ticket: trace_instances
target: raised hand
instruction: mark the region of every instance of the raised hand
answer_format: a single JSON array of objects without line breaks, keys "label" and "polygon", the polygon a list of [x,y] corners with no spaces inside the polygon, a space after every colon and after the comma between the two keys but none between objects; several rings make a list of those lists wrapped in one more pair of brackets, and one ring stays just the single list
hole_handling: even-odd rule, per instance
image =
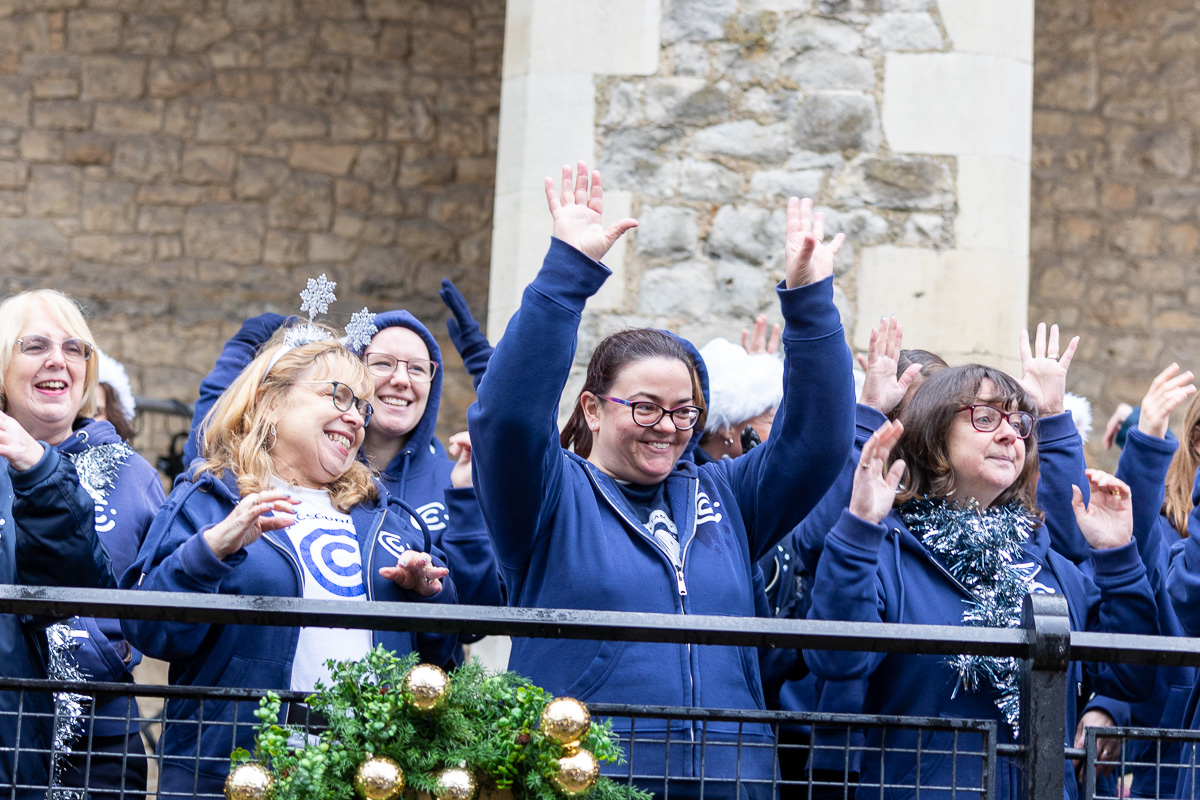
[{"label": "raised hand", "polygon": [[1073,494],[1072,504],[1078,526],[1090,546],[1097,550],[1109,549],[1122,546],[1132,541],[1133,521],[1131,496],[1129,487],[1114,476],[1100,470],[1088,469],[1086,473],[1090,487],[1090,503],[1085,507],[1079,486],[1072,486]]},{"label": "raised hand", "polygon": [[258,539],[264,531],[281,529],[295,523],[294,507],[300,501],[292,498],[286,491],[270,490],[251,494],[243,497],[225,519],[203,532],[204,539],[217,558],[222,560]]},{"label": "raised hand", "polygon": [[741,343],[744,350],[749,354],[777,354],[781,341],[782,327],[777,323],[772,326],[771,336],[769,342],[766,335],[767,321],[766,315],[760,314],[755,319],[752,334],[743,328],[741,335]]},{"label": "raised hand", "polygon": [[902,342],[902,327],[898,319],[894,316],[881,318],[880,322],[871,329],[867,357],[859,356],[859,363],[863,367],[865,378],[860,403],[888,415],[902,400],[921,369],[921,364],[911,364],[899,378],[897,374]]},{"label": "raised hand", "polygon": [[1115,442],[1118,434],[1122,426],[1133,410],[1132,406],[1126,403],[1121,403],[1110,417],[1106,425],[1103,441],[1104,449],[1110,449]]},{"label": "raised hand", "polygon": [[410,550],[402,552],[396,567],[383,567],[378,571],[381,576],[396,583],[400,588],[415,592],[425,598],[434,595],[442,590],[442,579],[450,573],[447,568],[435,566],[428,554]]},{"label": "raised hand", "polygon": [[786,219],[785,262],[785,286],[789,289],[819,281],[832,275],[835,256],[845,239],[844,234],[839,233],[827,244],[823,242],[825,231],[825,218],[823,212],[813,212],[813,201],[809,198],[800,199],[793,197],[788,200]]},{"label": "raised hand", "polygon": [[855,472],[849,510],[856,517],[876,525],[886,517],[894,504],[896,493],[904,474],[905,464],[903,460],[896,460],[890,468],[886,468],[887,458],[903,431],[903,425],[898,421],[888,421],[878,428],[864,446]]},{"label": "raised hand", "polygon": [[452,435],[449,440],[447,450],[450,457],[455,458],[456,462],[451,473],[451,483],[454,488],[467,488],[472,486],[471,455],[472,451],[469,432],[465,431]]},{"label": "raised hand", "polygon": [[633,218],[623,218],[606,229],[602,226],[603,194],[600,172],[592,171],[590,175],[590,189],[588,169],[585,162],[579,160],[574,177],[570,166],[563,165],[560,191],[556,191],[553,180],[545,177],[545,188],[549,210],[553,218],[553,235],[597,261],[601,259],[621,235],[638,224]]},{"label": "raised hand", "polygon": [[0,456],[8,460],[9,464],[18,472],[26,471],[38,463],[44,454],[44,448],[21,424],[6,414],[0,411]]},{"label": "raised hand", "polygon": [[[1165,438],[1168,428],[1170,414],[1196,391],[1196,386],[1191,383],[1194,377],[1191,371],[1179,372],[1180,368],[1177,363],[1172,363],[1154,378],[1141,404],[1141,411],[1138,421],[1138,430],[1146,435],[1158,438]],[[1106,430],[1106,443],[1108,438]]]},{"label": "raised hand", "polygon": [[1049,416],[1063,412],[1067,372],[1079,342],[1078,336],[1072,338],[1063,352],[1059,350],[1059,331],[1057,323],[1050,326],[1048,339],[1046,323],[1038,323],[1034,346],[1031,350],[1027,331],[1022,330],[1019,335],[1019,342],[1022,376],[1019,382],[1037,406],[1039,416]]}]

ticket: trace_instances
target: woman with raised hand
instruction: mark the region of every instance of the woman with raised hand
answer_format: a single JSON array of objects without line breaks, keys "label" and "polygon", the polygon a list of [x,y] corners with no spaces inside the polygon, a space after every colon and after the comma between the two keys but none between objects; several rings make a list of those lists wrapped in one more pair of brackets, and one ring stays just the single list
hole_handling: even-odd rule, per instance
[{"label": "woman with raised hand", "polygon": [[[111,558],[112,570],[118,575],[131,564],[165,496],[157,470],[130,447],[109,421],[94,419],[98,394],[99,355],[89,326],[75,301],[54,290],[25,291],[0,303],[0,385],[6,411],[36,439],[48,444],[73,463],[81,484],[94,501],[96,532]],[[60,786],[88,788],[94,798],[129,796],[145,790],[148,764],[140,736],[138,704],[129,697],[112,697],[105,701],[86,700],[82,714],[69,722],[78,738],[68,742],[73,750],[57,772]],[[70,623],[74,648],[69,656],[84,680],[132,683],[132,671],[142,658],[123,636],[118,621],[76,617]]]},{"label": "woman with raised hand", "polygon": [[[633,329],[612,335],[596,346],[570,420],[560,437],[556,424],[559,399],[570,372],[582,311],[610,273],[599,261],[619,236],[637,224],[630,218],[602,227],[603,194],[600,176],[580,162],[575,175],[564,166],[561,187],[546,179],[554,236],[544,263],[492,355],[468,418],[474,444],[477,491],[500,562],[511,606],[753,616],[753,564],[799,521],[830,485],[850,449],[853,400],[849,354],[832,297],[832,266],[842,235],[824,243],[823,216],[812,212],[811,201],[789,200],[785,254],[786,279],[778,288],[785,324],[784,398],[767,441],[742,457],[699,466],[680,458],[705,416],[695,364],[676,338],[657,330]],[[753,709],[764,707],[755,648],[642,643],[521,639],[515,641],[509,666],[554,693],[587,701]],[[771,796],[775,772],[771,733],[766,726],[638,720],[631,768],[642,787],[663,792],[665,765],[672,796],[704,791],[713,796],[730,796],[738,779],[743,796]],[[630,720],[615,720],[616,729],[629,735]]]},{"label": "woman with raised hand", "polygon": [[[393,506],[366,466],[356,459],[373,412],[374,382],[360,357],[332,338],[291,344],[282,330],[231,384],[205,417],[201,460],[171,494],[135,564],[121,579],[126,588],[240,595],[264,595],[351,601],[405,601],[456,602],[442,556],[406,513]],[[447,664],[455,637],[383,631],[127,621],[122,624],[131,641],[145,653],[169,661],[171,684],[311,691],[317,681],[328,678],[325,660],[359,658],[379,644],[402,655],[416,650],[426,662]],[[193,792],[220,794],[234,747],[252,747],[256,704],[214,700],[173,699],[167,703],[159,797],[191,797]]]},{"label": "woman with raised hand", "polygon": [[[1089,486],[1092,500],[1086,505],[1078,482],[1072,489],[1071,515],[1091,550],[1091,577],[1053,549],[1038,503],[1036,405],[1018,380],[982,364],[945,368],[928,377],[912,397],[902,422],[884,422],[863,447],[848,506],[826,539],[813,585],[811,619],[1011,627],[1019,624],[1022,601],[1030,593],[1058,594],[1067,600],[1072,629],[1155,634],[1159,631],[1153,594],[1132,536],[1134,521],[1129,488],[1115,477],[1092,470],[1079,478]],[[806,650],[805,659],[816,674],[830,681],[820,697],[825,708],[837,705],[825,695],[844,685],[866,700],[861,713],[997,719],[1002,741],[1013,741],[1019,717],[1019,677],[1015,660]],[[862,757],[860,791],[872,796],[910,796],[919,777],[922,797],[934,786],[983,786],[980,758],[951,755],[953,733],[923,734],[918,757],[916,734],[889,731],[883,755]],[[1152,668],[1073,664],[1069,671],[1072,686],[1085,678],[1101,693],[1126,699],[1141,699],[1152,689]],[[995,771],[998,797],[1015,797],[1020,785],[1016,764],[1005,759]],[[1076,711],[1072,694],[1064,741],[1073,742]],[[958,751],[976,748],[979,739],[958,733]],[[879,749],[880,732],[867,732],[867,747]],[[1075,796],[1075,781],[1066,773],[1067,796]]]}]

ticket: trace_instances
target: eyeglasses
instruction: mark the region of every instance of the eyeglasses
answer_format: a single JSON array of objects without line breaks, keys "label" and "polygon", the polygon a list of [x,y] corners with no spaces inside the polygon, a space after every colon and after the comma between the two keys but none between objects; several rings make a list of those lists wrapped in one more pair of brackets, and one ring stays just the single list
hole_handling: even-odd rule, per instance
[{"label": "eyeglasses", "polygon": [[1032,433],[1035,418],[1030,414],[1022,411],[1004,412],[992,406],[985,404],[973,404],[960,407],[956,411],[970,410],[970,417],[972,425],[978,432],[992,432],[998,429],[1002,420],[1007,420],[1009,424],[1014,430],[1018,438],[1025,439]]},{"label": "eyeglasses", "polygon": [[695,427],[703,411],[700,407],[688,405],[671,409],[667,409],[655,403],[647,401],[629,401],[605,395],[595,395],[600,399],[630,407],[634,422],[641,427],[653,427],[666,415],[670,415],[676,430],[689,430]]},{"label": "eyeglasses", "polygon": [[[41,335],[31,335],[17,339],[15,343],[23,354],[34,357],[44,356],[51,352],[55,346],[55,342],[49,338]],[[77,338],[67,338],[59,346],[66,360],[77,361],[87,361],[92,355],[94,348],[91,343]]]},{"label": "eyeglasses", "polygon": [[373,416],[373,407],[370,402],[357,396],[349,385],[336,381],[296,381],[295,384],[329,385],[333,387],[331,398],[335,407],[341,411],[350,411],[353,407],[363,418],[365,428]]},{"label": "eyeglasses", "polygon": [[379,377],[388,377],[392,375],[400,364],[404,364],[408,378],[412,381],[420,383],[428,383],[432,381],[437,370],[438,363],[430,360],[420,359],[400,360],[389,354],[380,352],[364,353],[363,360],[370,373]]}]

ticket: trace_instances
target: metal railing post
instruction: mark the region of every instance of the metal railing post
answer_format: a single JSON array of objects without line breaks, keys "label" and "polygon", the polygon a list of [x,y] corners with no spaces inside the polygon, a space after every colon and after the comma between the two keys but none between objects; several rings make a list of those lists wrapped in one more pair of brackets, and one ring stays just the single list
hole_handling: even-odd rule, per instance
[{"label": "metal railing post", "polygon": [[1064,712],[1067,695],[1067,672],[1070,655],[1070,625],[1068,604],[1061,595],[1031,594],[1025,597],[1022,614],[1022,627],[1028,631],[1029,658],[1022,662],[1020,734],[1024,741],[1023,786],[1025,800],[1062,800],[1064,787]]}]

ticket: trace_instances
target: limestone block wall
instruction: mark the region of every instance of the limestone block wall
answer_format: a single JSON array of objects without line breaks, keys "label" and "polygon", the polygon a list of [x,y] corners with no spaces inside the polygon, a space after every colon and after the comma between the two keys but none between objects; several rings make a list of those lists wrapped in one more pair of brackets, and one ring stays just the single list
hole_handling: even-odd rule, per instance
[{"label": "limestone block wall", "polygon": [[[128,365],[139,393],[190,400],[222,345],[245,317],[267,310],[296,314],[304,279],[324,271],[338,283],[339,300],[328,320],[342,324],[358,308],[410,308],[444,339],[445,311],[435,293],[441,276],[454,278],[482,315],[487,291],[504,17],[504,0],[5,0],[0,3],[0,293],[47,285],[67,291],[87,306],[100,346]],[[463,427],[472,391],[447,340],[449,372],[446,431]],[[162,442],[158,431],[138,444],[154,449]]]},{"label": "limestone block wall", "polygon": [[[494,244],[490,335],[496,337],[545,249],[549,226],[540,189],[541,175],[556,175],[559,164],[591,154],[618,195],[613,218],[629,209],[642,223],[610,256],[616,274],[585,318],[578,351],[585,356],[600,336],[631,324],[669,327],[701,344],[718,335],[734,338],[757,312],[779,318],[773,287],[782,276],[783,208],[789,195],[812,196],[827,215],[830,229],[850,237],[837,262],[838,300],[852,343],[865,348],[870,325],[884,312],[901,314],[912,345],[938,350],[952,360],[979,359],[1006,365],[1015,363],[1015,331],[1024,324],[1027,300],[1030,116],[1032,85],[1032,2],[970,0],[663,0],[654,19],[625,14],[622,39],[609,42],[627,59],[565,59],[585,77],[576,81],[571,103],[555,105],[549,119],[564,117],[593,126],[591,136],[566,153],[562,137],[540,140],[535,126],[512,125],[525,135],[506,137],[509,81],[531,85],[536,63],[505,64],[505,107],[502,114],[497,219],[505,189],[529,191],[527,210],[512,227],[524,255],[514,263]],[[534,34],[551,13],[536,0],[525,0],[519,20],[510,1],[506,49]]]},{"label": "limestone block wall", "polygon": [[[1200,22],[1194,4],[1177,0],[1152,0],[1134,7],[1123,4],[1047,0],[1038,3],[1034,122],[1031,299],[1031,316],[1057,319],[1083,339],[1072,378],[1073,389],[1091,398],[1099,427],[1119,402],[1138,403],[1154,375],[1173,360],[1195,371],[1200,365],[1200,287],[1196,260],[1200,241],[1200,189],[1197,185],[1196,127],[1200,120]],[[1093,445],[1088,454],[1097,463],[1115,467],[1115,454]]]}]

